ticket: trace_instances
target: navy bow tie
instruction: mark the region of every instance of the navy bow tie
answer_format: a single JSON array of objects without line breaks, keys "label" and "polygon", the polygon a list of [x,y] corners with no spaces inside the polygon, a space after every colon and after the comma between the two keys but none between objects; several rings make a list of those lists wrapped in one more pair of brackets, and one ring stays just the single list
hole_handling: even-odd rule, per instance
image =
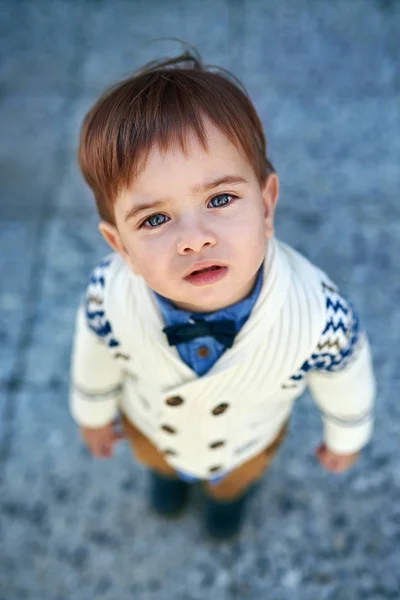
[{"label": "navy bow tie", "polygon": [[174,325],[166,327],[162,330],[167,336],[169,345],[174,345],[187,342],[202,336],[211,336],[226,347],[230,348],[233,344],[236,333],[235,321],[231,320],[210,321],[200,320],[192,324]]}]

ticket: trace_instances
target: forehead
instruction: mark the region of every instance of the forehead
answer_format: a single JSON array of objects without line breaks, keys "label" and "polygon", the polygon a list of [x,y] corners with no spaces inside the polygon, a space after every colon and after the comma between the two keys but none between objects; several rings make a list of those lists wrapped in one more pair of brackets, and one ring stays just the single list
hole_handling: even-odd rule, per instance
[{"label": "forehead", "polygon": [[213,124],[207,123],[205,128],[207,144],[205,148],[194,132],[188,131],[183,148],[179,142],[171,143],[169,147],[164,150],[156,146],[149,153],[146,161],[140,173],[132,182],[129,188],[129,192],[135,194],[151,193],[152,190],[157,190],[168,182],[169,187],[188,184],[192,187],[198,183],[223,175],[228,172],[232,175],[242,176],[248,179],[253,171],[242,149],[234,144]]}]

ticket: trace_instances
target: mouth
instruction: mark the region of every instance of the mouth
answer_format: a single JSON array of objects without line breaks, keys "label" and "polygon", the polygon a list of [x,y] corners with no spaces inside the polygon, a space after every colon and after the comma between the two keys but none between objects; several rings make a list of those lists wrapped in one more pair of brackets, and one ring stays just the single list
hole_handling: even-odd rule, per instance
[{"label": "mouth", "polygon": [[199,270],[195,270],[189,275],[195,275],[199,273],[202,273],[214,270],[217,270],[221,268],[220,266],[214,265],[215,266],[207,267]]},{"label": "mouth", "polygon": [[202,286],[206,285],[210,285],[222,279],[226,274],[228,270],[228,266],[214,264],[201,268],[195,269],[184,278],[189,283]]}]

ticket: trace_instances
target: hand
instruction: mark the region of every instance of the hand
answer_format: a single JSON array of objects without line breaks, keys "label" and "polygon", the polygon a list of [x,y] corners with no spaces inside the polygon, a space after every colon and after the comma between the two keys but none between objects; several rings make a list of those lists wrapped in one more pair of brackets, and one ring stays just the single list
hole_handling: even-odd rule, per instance
[{"label": "hand", "polygon": [[115,423],[111,423],[107,425],[99,428],[90,428],[81,426],[80,428],[81,434],[86,445],[93,456],[104,458],[112,457],[114,444],[125,437],[124,431],[117,431],[115,427]]},{"label": "hand", "polygon": [[338,454],[328,449],[325,444],[321,444],[317,449],[315,453],[317,458],[323,467],[328,471],[332,473],[342,473],[349,469],[358,459],[361,453],[359,452],[348,454]]}]

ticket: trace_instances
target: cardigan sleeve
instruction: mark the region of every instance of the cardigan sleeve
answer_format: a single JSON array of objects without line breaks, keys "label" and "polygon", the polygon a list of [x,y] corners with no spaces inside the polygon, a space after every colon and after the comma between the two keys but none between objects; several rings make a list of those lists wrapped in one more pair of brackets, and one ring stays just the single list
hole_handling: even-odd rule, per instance
[{"label": "cardigan sleeve", "polygon": [[368,442],[372,434],[373,424],[373,411],[376,392],[376,386],[368,339],[360,324],[358,316],[350,301],[340,294],[336,288],[323,284],[326,302],[326,320],[316,350],[302,368],[306,374],[312,395],[321,412],[324,429],[324,441],[329,449],[340,454],[352,453],[361,450]]},{"label": "cardigan sleeve", "polygon": [[92,272],[84,301],[80,304],[77,313],[71,365],[70,400],[70,409],[73,417],[79,425],[95,428],[109,424],[117,417],[119,402],[122,392],[123,372],[114,356],[119,347],[119,342],[115,338],[107,310],[106,295],[109,271],[112,259],[102,261],[98,267]]}]

